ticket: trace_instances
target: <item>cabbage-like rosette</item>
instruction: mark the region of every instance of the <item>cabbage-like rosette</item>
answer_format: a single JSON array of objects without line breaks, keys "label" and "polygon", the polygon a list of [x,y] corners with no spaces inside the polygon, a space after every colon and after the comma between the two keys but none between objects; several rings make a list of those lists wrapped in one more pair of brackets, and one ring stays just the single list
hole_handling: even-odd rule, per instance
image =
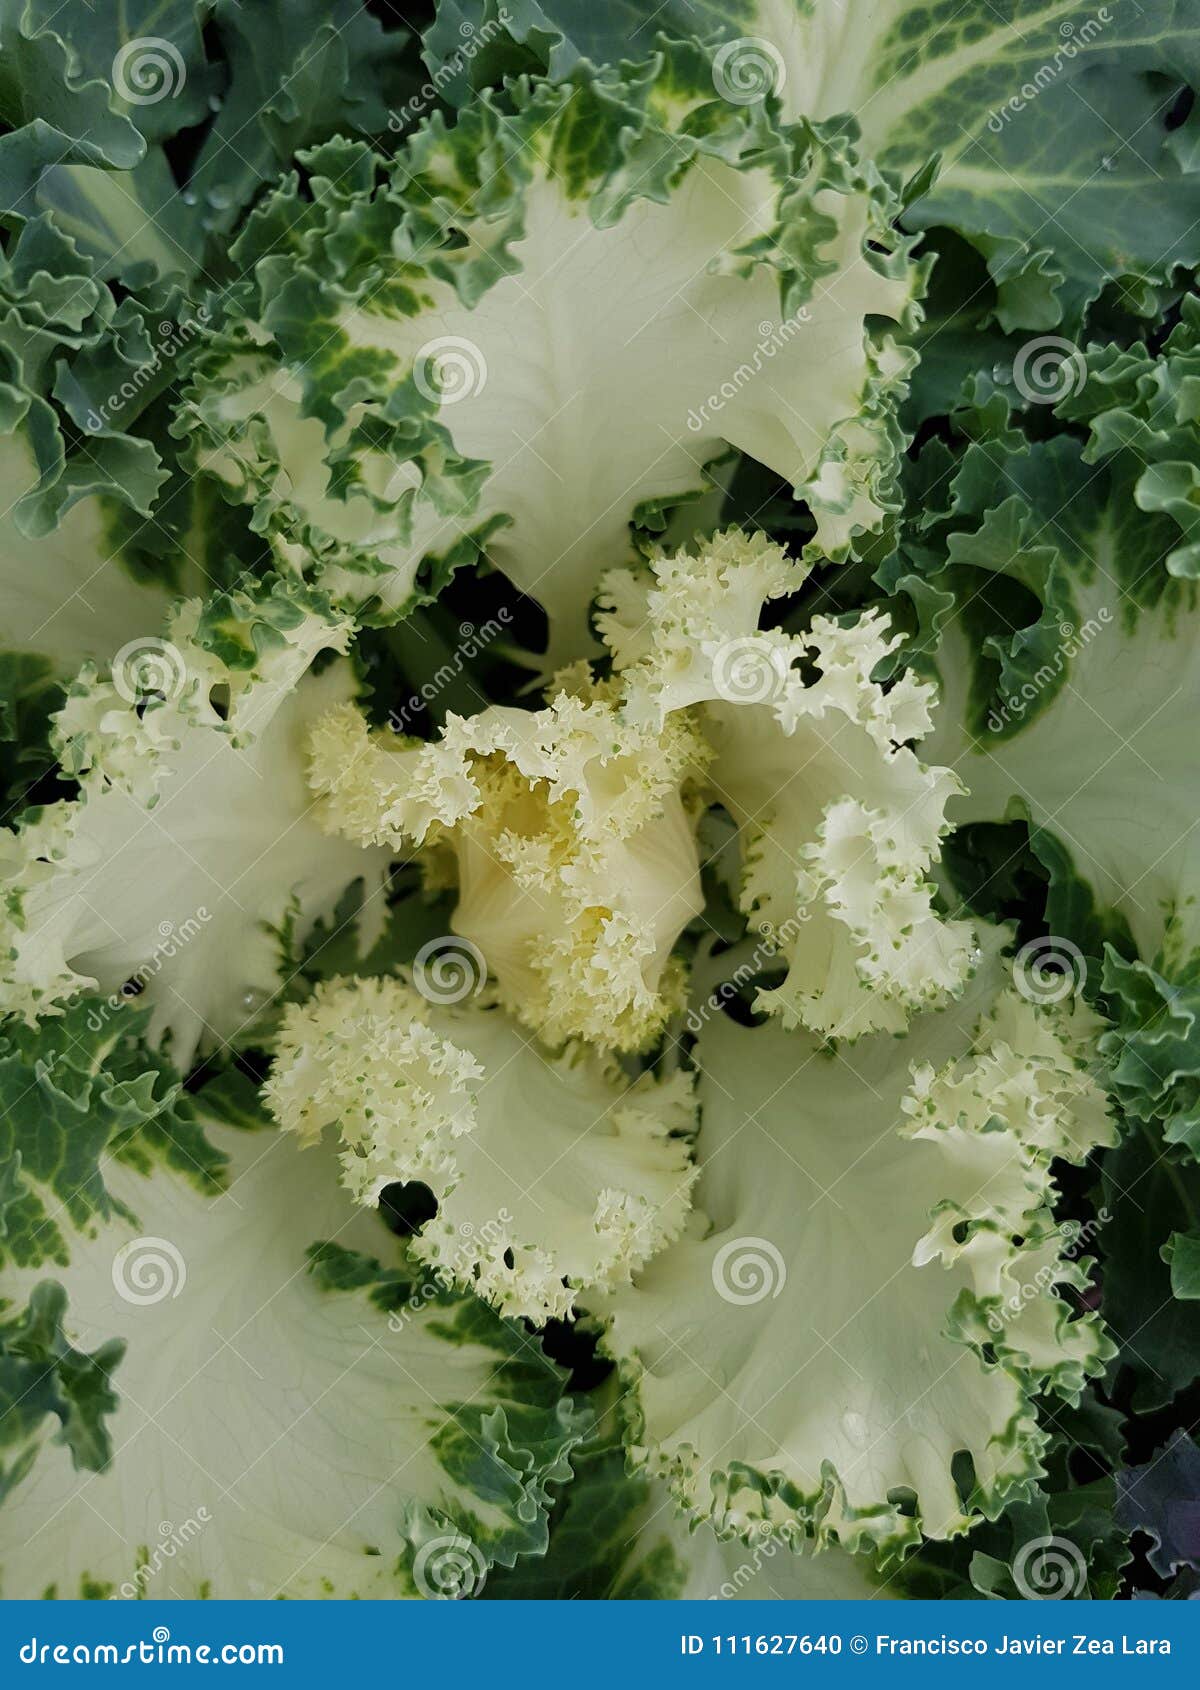
[{"label": "cabbage-like rosette", "polygon": [[[372,616],[395,617],[481,551],[550,618],[547,671],[592,649],[585,617],[601,572],[630,551],[630,524],[702,489],[704,466],[735,446],[788,479],[817,516],[817,545],[838,559],[890,509],[900,437],[894,413],[912,358],[880,324],[912,325],[920,276],[893,224],[897,203],[876,172],[855,162],[843,127],[778,126],[765,108],[716,103],[707,58],[694,46],[664,46],[646,65],[617,72],[582,67],[566,85],[522,78],[478,99],[450,125],[433,114],[388,162],[360,144],[337,142],[301,155],[311,195],[293,180],[262,203],[234,250],[248,281],[228,294],[222,323],[196,362],[177,426],[194,439],[194,463],[255,507],[255,524],[273,540],[281,564],[317,570],[322,585]],[[602,454],[594,448],[599,417],[613,418]]]},{"label": "cabbage-like rosette", "polygon": [[[710,1009],[697,1045],[702,1120],[695,1208],[684,1239],[657,1257],[629,1289],[593,1303],[629,1387],[636,1457],[720,1535],[750,1537],[761,1531],[879,1549],[885,1562],[922,1539],[954,1536],[1034,1484],[1044,1441],[1032,1401],[1043,1390],[1072,1399],[1115,1351],[1094,1314],[1076,1312],[1058,1290],[1087,1284],[1074,1229],[1055,1226],[1052,1158],[1077,1160],[1115,1139],[1104,1096],[1087,1069],[1095,1018],[1083,1005],[1037,1006],[1018,996],[1000,953],[1005,934],[985,932],[982,959],[963,1000],[917,1018],[904,1041],[877,1036],[844,1057],[772,1021],[750,1028]],[[956,1458],[969,1457],[974,1480],[962,1488]]]},{"label": "cabbage-like rosette", "polygon": [[91,985],[110,995],[109,1013],[135,996],[151,1009],[150,1039],[169,1043],[175,1063],[186,1068],[198,1048],[230,1037],[261,1007],[279,982],[284,925],[301,938],[355,878],[364,879],[369,909],[390,861],[386,851],[364,852],[330,836],[313,820],[303,754],[312,722],[357,692],[354,671],[344,658],[311,675],[311,661],[320,651],[345,651],[351,626],[314,595],[293,585],[182,602],[165,632],[128,642],[103,678],[89,666],[72,686],[54,727],[62,771],[78,780],[79,795],[24,814],[3,841],[3,932],[0,942],[0,1011],[36,1019]]},{"label": "cabbage-like rosette", "polygon": [[758,629],[764,609],[802,586],[808,571],[765,538],[730,530],[691,553],[656,558],[641,572],[614,572],[605,577],[598,623],[625,687],[625,710],[635,722],[661,725],[690,710],[713,753],[706,775],[711,793],[739,826],[741,862],[740,905],[786,973],[780,986],[760,994],[760,1007],[828,1036],[855,1037],[874,1029],[902,1030],[910,1014],[959,990],[968,970],[972,930],[936,911],[930,871],[949,826],[944,810],[960,783],[947,768],[923,765],[909,743],[928,733],[934,688],[906,674],[888,689],[872,677],[900,642],[883,615],[870,610],[847,622],[817,616],[802,635]]},{"label": "cabbage-like rosette", "polygon": [[[31,1061],[24,1071],[25,1104],[5,1061],[0,1078],[13,1110],[39,1105],[56,1125],[67,1117],[110,1132],[87,1186],[97,1200],[85,1225],[73,1215],[80,1151],[59,1140],[65,1161],[25,1169],[26,1203],[41,1191],[57,1220],[25,1236],[19,1262],[4,1252],[0,1369],[20,1447],[7,1440],[0,1583],[4,1598],[392,1598],[474,1594],[493,1563],[545,1548],[548,1482],[569,1476],[564,1453],[576,1435],[558,1374],[527,1335],[408,1265],[377,1216],[358,1211],[340,1185],[332,1151],[302,1152],[290,1134],[208,1123],[207,1136],[160,1141],[172,1099],[74,1072],[75,1050],[52,1073]],[[24,1135],[35,1149],[45,1118]]]},{"label": "cabbage-like rosette", "polygon": [[659,728],[631,723],[622,715],[620,687],[595,681],[582,664],[556,678],[547,707],[536,712],[494,705],[468,720],[452,716],[438,741],[424,745],[369,727],[351,705],[318,720],[310,738],[310,780],[324,825],[354,840],[410,852],[418,846],[437,880],[457,888],[452,924],[495,979],[503,1003],[550,1046],[582,1038],[603,1049],[636,1050],[650,1046],[685,999],[685,974],[672,949],[686,925],[703,907],[694,823],[707,749],[686,717]]},{"label": "cabbage-like rosette", "polygon": [[486,994],[472,1001],[436,1003],[405,977],[325,981],[308,1002],[286,1007],[264,1096],[277,1121],[308,1144],[335,1128],[341,1141],[342,1179],[356,1201],[370,1206],[389,1183],[419,1181],[428,1187],[439,1208],[411,1239],[411,1252],[447,1282],[472,1289],[507,1314],[537,1321],[568,1316],[581,1288],[615,1288],[682,1231],[695,1174],[690,1153],[695,1111],[691,1077],[681,1072],[631,1081],[615,1063],[579,1046],[551,1055],[529,1039]]}]

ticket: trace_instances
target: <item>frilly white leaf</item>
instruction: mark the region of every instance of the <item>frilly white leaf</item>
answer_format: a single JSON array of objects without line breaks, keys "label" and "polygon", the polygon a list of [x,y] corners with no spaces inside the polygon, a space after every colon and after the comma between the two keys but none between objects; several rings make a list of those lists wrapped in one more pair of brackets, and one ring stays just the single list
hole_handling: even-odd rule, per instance
[{"label": "frilly white leaf", "polygon": [[[1055,1288],[1085,1283],[1076,1236],[1054,1224],[1051,1158],[1079,1159],[1115,1138],[1102,1095],[1086,1070],[1093,1019],[1086,1009],[1038,1008],[1017,1000],[994,930],[985,936],[985,957],[962,1002],[919,1018],[903,1042],[876,1036],[842,1057],[774,1022],[748,1029],[711,1009],[698,1044],[702,1117],[696,1206],[685,1239],[661,1254],[628,1290],[590,1303],[607,1321],[606,1347],[621,1363],[633,1395],[633,1437],[642,1461],[723,1535],[772,1531],[900,1553],[921,1536],[952,1537],[1035,1481],[1043,1439],[1031,1405],[1034,1392],[1053,1389],[1072,1399],[1114,1351],[1093,1315],[1075,1317]],[[974,1465],[974,1487],[960,1493],[952,1464],[965,1451]],[[916,1498],[911,1513],[896,1506],[906,1491]]]},{"label": "frilly white leaf", "polygon": [[469,1287],[507,1313],[539,1321],[571,1313],[578,1289],[618,1286],[682,1230],[695,1173],[689,1156],[695,1105],[689,1078],[680,1072],[660,1081],[648,1075],[632,1084],[617,1066],[582,1048],[552,1056],[525,1037],[500,1008],[428,1001],[405,977],[323,982],[309,1002],[286,1009],[264,1097],[279,1123],[310,1143],[327,1127],[340,1132],[343,1181],[359,1203],[373,1203],[387,1183],[421,1181],[440,1205],[412,1242],[413,1253],[447,1282]]},{"label": "frilly white leaf", "polygon": [[304,744],[313,721],[356,690],[349,663],[334,664],[315,677],[304,674],[317,650],[345,647],[349,625],[285,601],[240,620],[245,604],[183,604],[169,627],[175,638],[130,641],[103,680],[89,667],[71,690],[55,727],[60,760],[80,782],[79,796],[29,814],[4,841],[4,908],[0,950],[0,1009],[34,1020],[89,984],[111,995],[110,1012],[135,995],[151,1008],[150,1037],[168,1042],[175,1062],[186,1068],[198,1047],[231,1037],[269,997],[280,977],[278,929],[291,920],[301,933],[360,875],[374,893],[389,861],[384,851],[364,853],[326,835],[313,819],[304,766]]},{"label": "frilly white leaf", "polygon": [[922,765],[908,742],[927,733],[933,689],[904,676],[888,690],[872,677],[899,642],[885,617],[869,610],[847,624],[818,616],[803,635],[759,630],[763,608],[801,586],[808,572],[760,534],[751,537],[730,530],[692,554],[656,558],[642,574],[614,573],[604,581],[599,625],[625,685],[628,712],[636,722],[666,723],[677,710],[692,709],[713,755],[706,774],[712,798],[726,809],[739,827],[742,859],[741,907],[763,936],[765,952],[787,968],[783,984],[760,995],[760,1007],[827,1036],[854,1037],[874,1029],[902,1030],[910,1013],[958,992],[970,967],[971,924],[943,919],[934,909],[930,872],[946,830],[946,801],[961,788],[950,770]]}]

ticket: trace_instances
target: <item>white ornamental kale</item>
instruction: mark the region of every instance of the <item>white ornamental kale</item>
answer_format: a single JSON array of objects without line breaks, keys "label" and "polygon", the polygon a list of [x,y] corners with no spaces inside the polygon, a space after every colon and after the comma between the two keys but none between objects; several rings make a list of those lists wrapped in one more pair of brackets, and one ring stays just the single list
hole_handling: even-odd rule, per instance
[{"label": "white ornamental kale", "polygon": [[[1107,1501],[1123,1435],[1194,1383],[1200,1088],[1200,864],[1195,829],[1200,336],[1194,1],[929,7],[912,0],[669,0],[642,15],[623,0],[438,0],[424,33],[344,0],[200,10],[124,0],[118,29],[78,8],[0,7],[0,800],[0,1594],[3,1598],[843,1598],[1017,1590],[1024,1538],[1075,1532],[1091,1596],[1116,1594],[1127,1544]],[[138,46],[171,72],[169,98],[132,75]],[[1025,963],[1054,925],[1068,972]],[[1105,1476],[1078,1492],[1078,1446]]]},{"label": "white ornamental kale", "polygon": [[423,847],[435,873],[457,890],[453,928],[479,948],[508,1007],[551,1045],[577,1037],[607,1048],[636,1049],[653,1042],[682,1001],[684,970],[671,948],[702,907],[696,824],[717,805],[738,825],[741,906],[787,973],[759,1002],[785,1021],[831,1036],[856,1037],[874,1028],[902,1029],[912,1011],[959,991],[970,967],[971,929],[936,912],[929,872],[945,829],[945,804],[960,785],[949,771],[923,765],[908,743],[928,732],[932,687],[904,677],[888,690],[872,676],[897,643],[883,618],[870,611],[846,624],[820,617],[804,635],[758,631],[763,610],[804,583],[808,570],[765,540],[729,532],[703,547],[605,578],[599,622],[617,678],[596,683],[580,665],[552,682],[547,708],[532,712],[494,706],[467,721],[453,718],[434,744],[409,744],[384,730],[372,733],[350,705],[319,721],[310,739],[310,776],[325,824],[370,846]]}]

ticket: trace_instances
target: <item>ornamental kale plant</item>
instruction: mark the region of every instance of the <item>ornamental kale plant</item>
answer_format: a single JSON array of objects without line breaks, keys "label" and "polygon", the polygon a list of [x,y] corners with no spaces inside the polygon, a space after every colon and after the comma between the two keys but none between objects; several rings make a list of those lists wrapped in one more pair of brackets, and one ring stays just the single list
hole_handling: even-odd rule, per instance
[{"label": "ornamental kale plant", "polygon": [[0,1597],[1189,1598],[1200,1586],[1194,1525],[1200,1392],[1200,571],[1200,4],[1194,1],[665,0],[352,1],[0,2]]}]

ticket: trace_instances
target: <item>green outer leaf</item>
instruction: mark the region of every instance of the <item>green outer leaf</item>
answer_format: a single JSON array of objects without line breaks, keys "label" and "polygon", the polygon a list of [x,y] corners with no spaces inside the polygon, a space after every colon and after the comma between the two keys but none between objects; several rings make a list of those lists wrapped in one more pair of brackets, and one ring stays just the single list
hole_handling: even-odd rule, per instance
[{"label": "green outer leaf", "polygon": [[[527,1558],[490,1578],[483,1594],[492,1600],[671,1599],[681,1595],[688,1570],[666,1536],[652,1548],[645,1540],[657,1522],[648,1516],[654,1490],[645,1478],[629,1473],[616,1416],[607,1413],[594,1433],[571,1454],[572,1477],[555,1504],[547,1552],[541,1559]],[[613,1397],[610,1387],[600,1393],[600,1401]]]},{"label": "green outer leaf", "polygon": [[55,227],[71,238],[81,254],[95,265],[95,275],[105,280],[116,277],[134,287],[143,285],[148,277],[195,276],[202,257],[202,235],[191,212],[180,195],[164,156],[156,149],[135,167],[119,173],[89,166],[53,165],[42,173],[32,200],[37,209],[50,212]]},{"label": "green outer leaf", "polygon": [[642,57],[652,50],[658,33],[680,40],[736,32],[737,19],[751,15],[752,0],[665,0],[665,4],[648,9],[637,0],[598,0],[585,6],[568,4],[563,0],[504,0],[440,0],[433,23],[423,33],[423,56],[442,98],[455,105],[464,105],[476,91],[517,70],[542,69],[556,80],[566,79],[582,61],[597,66]]},{"label": "green outer leaf", "polygon": [[1108,1328],[1120,1346],[1121,1361],[1135,1379],[1133,1402],[1136,1412],[1148,1412],[1163,1406],[1200,1376],[1200,1305],[1177,1300],[1162,1249],[1172,1235],[1200,1230],[1200,1171],[1194,1163],[1180,1163],[1147,1123],[1137,1123],[1122,1146],[1106,1156],[1103,1168],[1103,1205],[1111,1217],[1096,1242],[1103,1265],[1103,1307]]},{"label": "green outer leaf", "polygon": [[[956,691],[966,682],[966,732],[987,744],[1014,738],[1069,686],[1077,652],[1109,626],[1132,622],[1143,607],[1181,602],[1180,590],[1161,565],[1174,544],[1175,526],[1167,517],[1146,511],[1138,491],[1145,431],[1132,419],[1120,432],[1137,435],[1134,447],[1101,449],[1120,413],[1113,409],[1112,382],[1103,380],[1112,352],[1094,346],[1087,351],[1079,393],[1066,398],[1058,411],[1071,422],[1091,418],[1092,440],[1062,423],[1047,437],[1031,439],[1036,415],[1013,410],[1014,389],[995,390],[986,378],[976,378],[951,416],[952,440],[933,439],[907,469],[908,531],[877,577],[886,588],[908,595],[917,614],[919,650],[935,649],[943,628],[953,623],[966,635],[967,677],[957,677]],[[1182,381],[1174,354],[1153,367],[1155,380]],[[1122,361],[1145,371],[1150,360],[1130,353]],[[1102,597],[1101,622],[1091,601]]]},{"label": "green outer leaf", "polygon": [[26,0],[6,0],[0,15],[0,116],[11,131],[0,138],[0,207],[26,215],[27,197],[45,165],[66,162],[132,167],[144,155],[144,143],[129,119],[110,108],[110,86],[84,65],[76,47],[37,15]]},{"label": "green outer leaf", "polygon": [[126,1007],[113,1010],[105,999],[84,999],[34,1028],[9,1020],[0,1039],[0,1164],[7,1170],[0,1194],[0,1265],[34,1266],[68,1262],[70,1229],[87,1227],[114,1214],[104,1169],[114,1157],[148,1172],[152,1166],[170,1165],[211,1192],[221,1189],[224,1158],[213,1154],[196,1122],[196,1108],[160,1057],[139,1048],[137,1039],[146,1017]]},{"label": "green outer leaf", "polygon": [[[405,1511],[405,1530],[413,1557],[427,1539],[445,1532],[446,1520],[492,1561],[511,1568],[519,1556],[544,1554],[548,1538],[547,1512],[555,1486],[571,1477],[569,1452],[585,1431],[587,1416],[562,1394],[562,1376],[517,1323],[501,1319],[478,1299],[449,1291],[419,1270],[386,1269],[374,1258],[329,1242],[315,1244],[309,1251],[310,1270],[321,1288],[330,1292],[365,1292],[375,1307],[387,1313],[417,1308],[431,1312],[430,1328],[449,1345],[484,1348],[494,1353],[486,1391],[501,1407],[473,1400],[437,1405],[446,1418],[429,1443],[451,1481],[505,1512],[504,1529],[490,1529],[476,1512],[455,1510],[435,1518],[422,1508]],[[411,1564],[405,1572],[413,1595],[424,1594],[411,1580]]]},{"label": "green outer leaf", "polygon": [[1190,1233],[1174,1232],[1163,1247],[1162,1254],[1171,1271],[1171,1286],[1173,1295],[1181,1301],[1200,1301],[1200,1230]]},{"label": "green outer leaf", "polygon": [[232,229],[261,186],[289,165],[294,152],[340,133],[382,134],[389,126],[389,103],[416,86],[415,39],[402,29],[387,34],[377,20],[352,0],[257,0],[251,7],[234,0],[217,0],[212,12],[227,64],[228,86],[187,183],[186,200],[198,208],[203,227],[224,232]]},{"label": "green outer leaf", "polygon": [[28,787],[53,765],[54,759],[50,749],[51,718],[63,703],[63,689],[50,661],[34,654],[0,652],[0,801],[3,817],[7,822],[26,807]]},{"label": "green outer leaf", "polygon": [[[44,40],[43,31],[56,31],[75,61],[74,75],[105,85],[111,112],[121,112],[148,142],[159,141],[202,120],[216,81],[206,64],[200,26],[206,7],[202,0],[122,0],[121,5],[98,9],[84,0],[24,0],[22,32]],[[39,106],[53,99],[53,91],[35,84],[31,91]],[[126,169],[131,160],[111,157],[108,163]]]},{"label": "green outer leaf", "polygon": [[1143,1121],[1161,1121],[1165,1142],[1184,1146],[1194,1156],[1200,1156],[1200,999],[1200,960],[1194,958],[1178,972],[1161,972],[1136,959],[1131,961],[1110,949],[1105,958],[1103,981],[1113,1028],[1101,1040],[1101,1048],[1110,1066],[1113,1087],[1128,1115]]},{"label": "green outer leaf", "polygon": [[1106,464],[1154,536],[1169,575],[1188,579],[1200,576],[1200,520],[1194,491],[1200,483],[1200,409],[1195,402],[1200,375],[1200,299],[1189,293],[1182,301],[1180,319],[1155,357],[1142,344],[1123,350],[1115,346],[1089,348],[1085,379],[1072,385],[1057,408],[1058,416],[1088,428],[1086,462]]},{"label": "green outer leaf", "polygon": [[0,1458],[0,1504],[27,1474],[37,1454],[47,1414],[56,1416],[60,1423],[55,1440],[68,1446],[75,1469],[105,1470],[112,1456],[112,1445],[105,1419],[118,1405],[110,1380],[126,1349],[122,1340],[111,1340],[87,1354],[73,1348],[65,1335],[66,1296],[60,1285],[45,1281],[35,1287],[22,1314],[0,1318]]}]

